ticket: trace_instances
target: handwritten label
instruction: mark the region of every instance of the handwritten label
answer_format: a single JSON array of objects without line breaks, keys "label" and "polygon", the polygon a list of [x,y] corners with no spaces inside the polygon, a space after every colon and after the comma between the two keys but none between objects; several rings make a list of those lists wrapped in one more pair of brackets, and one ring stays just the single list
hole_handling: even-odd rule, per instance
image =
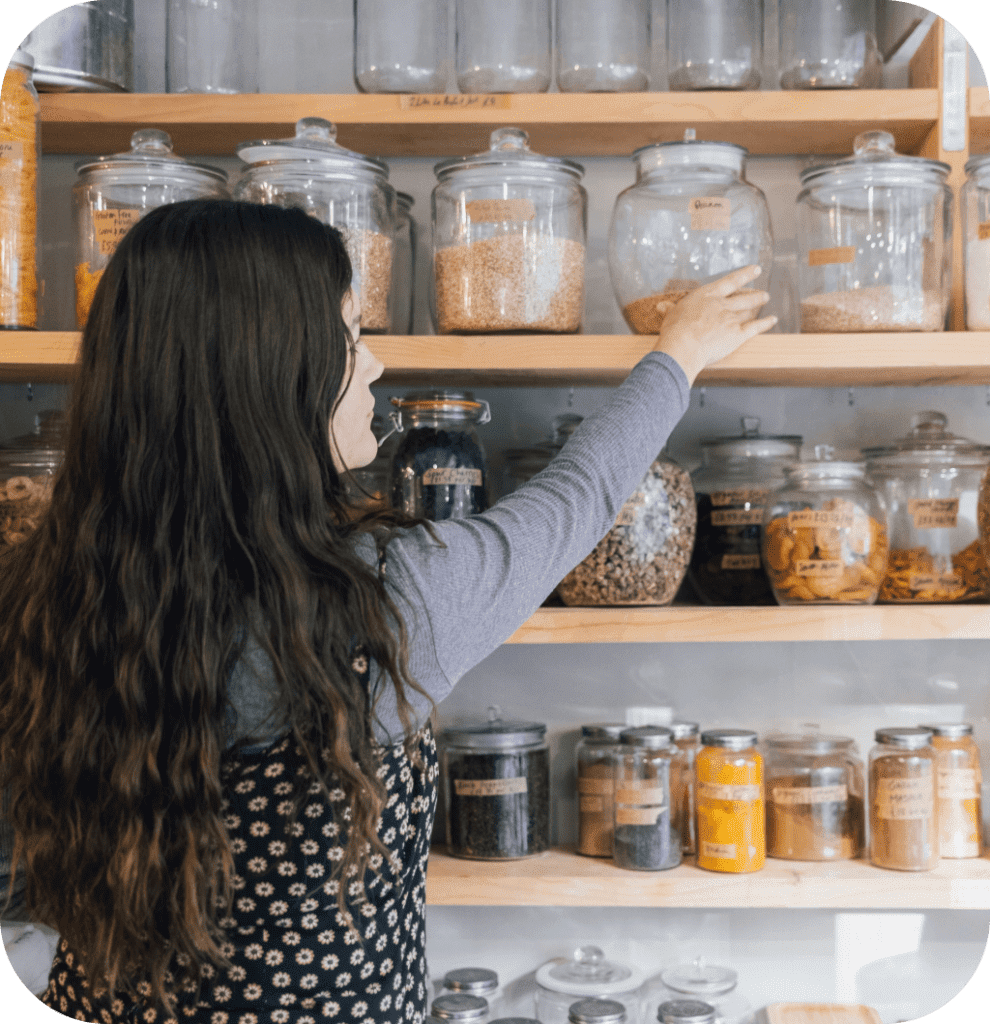
[{"label": "handwritten label", "polygon": [[846,512],[830,510],[821,510],[803,509],[789,512],[787,518],[789,528],[820,527],[851,528],[854,524],[856,518],[852,512]]},{"label": "handwritten label", "polygon": [[772,791],[772,802],[781,806],[808,805],[831,803],[845,803],[848,798],[848,791],[845,784],[822,787],[774,787]]},{"label": "handwritten label", "polygon": [[615,825],[644,825],[651,826],[656,825],[665,807],[617,807],[615,813]]},{"label": "handwritten label", "polygon": [[482,797],[493,797],[526,793],[528,789],[526,777],[515,778],[486,780],[467,780],[457,779],[453,780],[455,793],[459,796]]},{"label": "handwritten label", "polygon": [[423,474],[422,481],[424,485],[435,486],[446,486],[450,485],[480,487],[483,483],[482,470],[473,468],[460,468],[440,467],[426,470]]},{"label": "handwritten label", "polygon": [[979,240],[986,240],[990,239],[990,221],[983,222],[978,225],[978,236]]},{"label": "handwritten label", "polygon": [[577,789],[580,794],[584,794],[607,795],[612,793],[614,788],[614,780],[588,777],[579,777],[577,785]]},{"label": "handwritten label", "polygon": [[465,207],[468,218],[475,223],[527,222],[534,220],[536,213],[532,200],[525,198],[514,199],[484,199],[472,200],[466,203]]},{"label": "handwritten label", "polygon": [[742,526],[761,525],[763,518],[763,507],[747,509],[733,509],[713,511],[711,515],[712,526]]},{"label": "handwritten label", "polygon": [[4,141],[0,143],[0,161],[8,161],[20,163],[23,161],[23,142],[19,141]]},{"label": "handwritten label", "polygon": [[915,529],[956,528],[959,504],[959,498],[949,498],[945,499],[911,499],[908,503],[908,512],[912,517]]},{"label": "handwritten label", "polygon": [[751,488],[739,488],[712,492],[710,497],[713,507],[722,507],[730,505],[746,505],[746,504],[763,506],[766,501],[769,491],[765,489]]},{"label": "handwritten label", "polygon": [[857,249],[853,246],[813,249],[808,252],[808,266],[820,266],[836,264],[852,264],[855,260]]},{"label": "handwritten label", "polygon": [[592,796],[582,795],[579,799],[579,809],[581,813],[602,813],[604,810],[604,804],[601,796]]},{"label": "handwritten label", "polygon": [[[621,788],[616,790],[615,797],[616,804],[662,807],[666,801],[666,796],[663,788]],[[633,783],[627,782],[624,786],[629,786]]]},{"label": "handwritten label", "polygon": [[973,800],[980,798],[980,779],[978,773],[975,769],[939,769],[938,774],[938,795],[940,799],[955,800]]},{"label": "handwritten label", "polygon": [[506,94],[409,94],[399,96],[399,108],[403,110],[426,108],[467,108],[490,109],[511,109],[511,96]]},{"label": "handwritten label", "polygon": [[701,853],[703,857],[721,860],[736,860],[736,844],[721,844],[706,842],[701,842]]},{"label": "handwritten label", "polygon": [[953,592],[963,589],[963,582],[961,578],[951,573],[939,575],[928,573],[911,573],[909,577],[909,586],[912,591],[934,590],[938,589]]},{"label": "handwritten label", "polygon": [[844,564],[841,559],[832,559],[830,560],[798,560],[795,564],[795,572],[799,577],[814,578],[831,578],[842,577],[844,570]]},{"label": "handwritten label", "polygon": [[878,817],[888,820],[924,820],[933,817],[935,793],[933,776],[918,779],[879,779],[875,799]]},{"label": "handwritten label", "polygon": [[722,556],[721,565],[721,569],[729,571],[760,569],[761,564],[760,554],[726,554]]},{"label": "handwritten label", "polygon": [[729,231],[731,223],[731,200],[723,197],[696,197],[689,200],[690,226],[692,231],[714,230],[719,231]]},{"label": "handwritten label", "polygon": [[101,255],[113,255],[120,241],[128,231],[141,217],[141,211],[135,210],[95,210],[93,214],[94,231],[97,248]]},{"label": "handwritten label", "polygon": [[699,800],[753,802],[762,799],[761,785],[728,785],[706,782],[700,782],[698,786],[697,796]]}]

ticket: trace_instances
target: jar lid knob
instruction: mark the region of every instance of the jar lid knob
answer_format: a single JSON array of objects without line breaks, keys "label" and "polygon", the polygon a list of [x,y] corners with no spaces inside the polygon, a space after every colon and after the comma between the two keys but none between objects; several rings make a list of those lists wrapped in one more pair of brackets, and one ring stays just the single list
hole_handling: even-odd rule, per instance
[{"label": "jar lid knob", "polygon": [[296,124],[296,138],[301,138],[332,143],[336,141],[337,129],[334,123],[320,117],[305,117],[298,120]]},{"label": "jar lid knob", "polygon": [[592,945],[588,945],[577,948],[573,954],[573,959],[576,965],[583,971],[594,972],[599,964],[604,960],[604,952],[599,948]]},{"label": "jar lid knob", "polygon": [[489,723],[493,724],[502,720],[502,711],[500,707],[496,705],[490,705],[487,710]]},{"label": "jar lid knob", "polygon": [[946,415],[937,411],[928,410],[917,413],[911,419],[911,433],[915,435],[924,435],[944,433],[948,422]]},{"label": "jar lid knob", "polygon": [[756,417],[742,417],[741,422],[744,437],[756,437],[759,433],[760,423],[760,419]]},{"label": "jar lid knob", "polygon": [[505,151],[520,151],[529,149],[529,137],[527,131],[509,126],[492,131],[490,138],[490,150],[494,152]]},{"label": "jar lid knob", "polygon": [[153,129],[140,129],[134,132],[131,137],[131,147],[133,151],[145,153],[154,153],[171,154],[173,149],[172,139],[164,130]]},{"label": "jar lid knob", "polygon": [[687,128],[684,133],[684,137],[683,141],[687,142],[691,142],[696,141],[696,130],[693,128]]},{"label": "jar lid knob", "polygon": [[814,451],[815,459],[819,461],[832,461],[835,451],[835,447],[827,444],[820,444],[815,446]]},{"label": "jar lid knob", "polygon": [[892,156],[895,152],[895,137],[888,131],[871,131],[858,134],[854,141],[854,155],[874,158]]}]

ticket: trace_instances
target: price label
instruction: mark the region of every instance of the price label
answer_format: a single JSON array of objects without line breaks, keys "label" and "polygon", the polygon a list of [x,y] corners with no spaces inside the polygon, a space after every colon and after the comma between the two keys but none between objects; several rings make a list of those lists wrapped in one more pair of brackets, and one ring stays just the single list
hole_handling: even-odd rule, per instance
[{"label": "price label", "polygon": [[762,799],[761,786],[757,784],[739,785],[731,785],[702,782],[698,784],[698,800],[704,800],[723,801],[752,802]]},{"label": "price label", "polygon": [[980,799],[980,781],[976,769],[945,769],[938,771],[938,794],[941,799],[962,800],[969,800]]},{"label": "price label", "polygon": [[696,197],[689,200],[690,226],[692,231],[712,230],[721,231],[729,231],[731,224],[731,200],[723,197]]},{"label": "price label", "polygon": [[121,239],[126,235],[128,231],[141,217],[141,211],[135,210],[95,210],[93,214],[94,231],[97,248],[101,255],[113,255]]},{"label": "price label", "polygon": [[615,825],[645,825],[649,826],[656,825],[660,815],[664,812],[664,807],[617,807],[615,813]]},{"label": "price label", "polygon": [[736,860],[736,844],[719,844],[707,842],[701,842],[701,849],[702,856],[710,859],[729,860]]},{"label": "price label", "polygon": [[19,141],[4,141],[0,143],[0,161],[9,161],[19,163],[23,162],[23,142]]}]

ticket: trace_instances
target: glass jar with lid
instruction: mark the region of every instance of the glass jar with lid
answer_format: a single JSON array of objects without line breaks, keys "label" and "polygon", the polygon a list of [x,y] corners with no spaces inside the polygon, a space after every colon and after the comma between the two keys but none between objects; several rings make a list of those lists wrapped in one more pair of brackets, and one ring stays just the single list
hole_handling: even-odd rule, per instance
[{"label": "glass jar with lid", "polygon": [[54,477],[63,460],[65,419],[62,411],[50,410],[36,416],[34,429],[31,433],[17,437],[0,446],[0,552],[23,542],[36,529],[39,520],[50,502]]},{"label": "glass jar with lid", "polygon": [[883,61],[876,40],[876,0],[843,0],[842,4],[829,0],[779,0],[780,86],[785,89],[880,88]]},{"label": "glass jar with lid", "polygon": [[497,972],[488,968],[469,967],[455,969],[447,972],[442,979],[440,995],[461,994],[482,998],[486,1001],[490,1015],[498,1013],[503,995]]},{"label": "glass jar with lid", "polygon": [[569,1007],[567,1021],[571,1024],[624,1024],[629,1020],[625,1005],[615,1000],[591,999],[578,1000]]},{"label": "glass jar with lid", "polygon": [[799,460],[802,437],[795,435],[765,435],[760,432],[760,419],[753,417],[743,417],[741,435],[702,439],[702,465],[691,474],[697,505],[697,536],[689,567],[690,580],[701,601],[709,605],[768,605],[776,602],[761,561],[762,525],[769,492],[783,484],[785,468]]},{"label": "glass jar with lid", "polygon": [[463,93],[538,93],[547,91],[551,82],[551,0],[505,0],[495,5],[488,0],[455,0],[456,46],[456,72],[458,88]]},{"label": "glass jar with lid", "polygon": [[[718,1024],[742,1024],[750,1019],[751,1004],[738,990],[738,973],[732,968],[708,963],[700,956],[691,961],[679,964],[663,969],[660,974],[661,988],[660,1005],[685,1001],[705,1004],[713,1010]],[[664,1020],[658,1009],[658,1020]],[[681,1018],[673,1017],[679,1024]]]},{"label": "glass jar with lid", "polygon": [[520,486],[545,469],[562,448],[583,418],[577,414],[563,413],[553,419],[553,436],[550,440],[538,442],[528,447],[507,449],[502,453],[505,463],[504,472],[504,494],[512,493]]},{"label": "glass jar with lid", "polygon": [[833,461],[834,448],[821,444],[815,448],[815,459],[796,463],[786,469],[786,483],[769,497],[764,517],[763,562],[776,599],[781,604],[874,604],[886,571],[888,549],[886,512],[882,500],[866,480],[862,462]]},{"label": "glass jar with lid", "polygon": [[864,449],[868,474],[887,506],[890,549],[887,570],[878,599],[885,603],[932,603],[985,601],[990,599],[990,572],[980,543],[977,508],[981,481],[990,461],[990,446],[976,443],[949,432],[947,416],[934,410],[916,413],[907,436],[892,442]]},{"label": "glass jar with lid", "polygon": [[220,94],[255,93],[259,92],[259,0],[167,0],[165,60],[166,89],[170,93],[197,93]]},{"label": "glass jar with lid", "polygon": [[452,856],[480,860],[505,860],[526,857],[542,852],[549,847],[549,755],[545,738],[546,726],[540,723],[504,720],[499,709],[492,707],[486,721],[449,727],[441,735],[441,764],[444,786],[445,816],[448,851]]},{"label": "glass jar with lid", "polygon": [[648,87],[651,50],[651,0],[556,0],[556,79],[560,92],[610,92],[645,91]]},{"label": "glass jar with lid", "polygon": [[393,255],[392,277],[389,301],[389,321],[392,334],[413,334],[415,288],[415,260],[418,228],[410,210],[415,200],[405,192],[396,192],[396,222]]},{"label": "glass jar with lid", "polygon": [[526,131],[507,127],[492,131],[489,150],[471,156],[450,158],[434,165],[438,183],[432,194],[434,270],[431,297],[438,333],[577,332],[582,319],[586,236],[587,195],[580,183],[584,167],[566,158],[541,156],[530,150]]},{"label": "glass jar with lid", "polygon": [[967,179],[960,192],[960,206],[962,214],[962,228],[965,241],[965,301],[967,330],[990,331],[990,153],[971,157],[965,165]]},{"label": "glass jar with lid", "polygon": [[683,142],[668,142],[642,147],[633,153],[637,181],[617,197],[609,229],[608,258],[612,287],[625,320],[635,334],[656,334],[669,307],[694,288],[747,265],[760,265],[764,272],[750,287],[767,290],[773,249],[769,209],[764,193],[744,179],[747,150],[732,143],[695,140],[695,129],[687,129]]},{"label": "glass jar with lid", "polygon": [[218,168],[186,160],[173,153],[171,139],[165,131],[148,128],[133,132],[130,151],[109,156],[87,158],[75,164],[78,179],[73,188],[76,231],[76,259],[75,278],[77,326],[81,329],[85,325],[97,285],[117,245],[132,225],[152,209],[184,200],[228,198],[227,174]]},{"label": "glass jar with lid", "polygon": [[681,837],[681,847],[683,855],[694,855],[696,851],[695,765],[697,754],[700,749],[699,725],[693,722],[675,721],[670,724],[673,743],[678,752],[671,764],[671,793],[672,825]]},{"label": "glass jar with lid", "polygon": [[716,1008],[707,1002],[695,999],[680,999],[664,1002],[658,1007],[657,1018],[659,1024],[722,1024]]},{"label": "glass jar with lid", "polygon": [[967,723],[943,723],[920,726],[932,732],[932,746],[936,753],[936,788],[940,842],[940,857],[951,859],[976,858],[982,855],[981,833],[982,829],[981,798],[982,780],[979,749],[973,739],[973,726]]},{"label": "glass jar with lid", "polygon": [[937,756],[931,744],[932,732],[924,728],[882,728],[875,733],[876,744],[869,754],[870,860],[875,866],[908,871],[929,870],[937,866],[940,853],[936,780]]},{"label": "glass jar with lid", "polygon": [[354,82],[361,93],[397,93],[438,94],[445,92],[448,76],[447,52],[448,30],[446,0],[408,0],[400,4],[392,0],[354,0]]},{"label": "glass jar with lid", "polygon": [[952,193],[947,183],[948,164],[896,153],[892,134],[884,131],[871,131],[856,136],[853,157],[806,169],[801,174],[802,189],[797,198],[797,223],[802,333],[943,331],[951,293]]},{"label": "glass jar with lid", "polygon": [[458,1022],[458,1024],[486,1024],[490,1019],[488,1001],[482,997],[465,993],[445,993],[434,1000],[430,1008],[431,1020],[446,1022]]},{"label": "glass jar with lid", "polygon": [[769,857],[803,861],[854,860],[863,850],[865,834],[865,792],[864,767],[852,738],[815,734],[783,734],[765,737],[767,853]]},{"label": "glass jar with lid", "polygon": [[0,261],[0,329],[28,329],[38,327],[37,238],[38,169],[41,153],[40,130],[40,101],[32,80],[34,58],[18,48],[9,61],[0,92],[0,175],[4,184],[0,196],[0,241],[3,257]]},{"label": "glass jar with lid", "polygon": [[568,959],[555,959],[543,964],[536,972],[535,1005],[535,1017],[544,1024],[568,1024],[568,1012],[574,1003],[583,999],[609,1000],[621,1003],[632,1021],[642,1020],[646,987],[644,973],[637,967],[607,960],[601,948],[591,945],[576,948]]},{"label": "glass jar with lid", "polygon": [[336,143],[336,125],[320,117],[305,117],[296,122],[294,138],[242,142],[236,147],[238,156],[247,165],[233,187],[234,199],[297,208],[340,231],[352,264],[352,286],[360,296],[362,309],[361,326],[364,332],[389,333],[389,311],[396,212],[396,193],[388,182],[389,171],[385,161],[348,150]]},{"label": "glass jar with lid", "polygon": [[578,805],[578,838],[577,852],[586,856],[611,857],[613,852],[615,769],[614,755],[626,726],[618,723],[610,724],[591,724],[582,726],[582,735],[575,750]]},{"label": "glass jar with lid", "polygon": [[743,90],[759,88],[762,76],[764,11],[763,0],[721,0],[717,2],[691,5],[672,0],[667,0],[667,54],[669,87],[671,91],[708,90]]}]

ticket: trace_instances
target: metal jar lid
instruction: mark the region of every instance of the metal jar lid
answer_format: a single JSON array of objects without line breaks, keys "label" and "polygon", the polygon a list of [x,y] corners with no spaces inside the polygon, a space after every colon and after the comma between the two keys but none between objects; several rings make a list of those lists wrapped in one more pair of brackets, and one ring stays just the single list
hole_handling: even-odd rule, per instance
[{"label": "metal jar lid", "polygon": [[584,169],[582,165],[570,159],[540,155],[530,150],[528,133],[521,129],[513,127],[503,127],[491,131],[489,149],[476,154],[445,159],[434,165],[434,173],[440,181],[462,170],[485,168],[544,173],[554,173],[578,180],[584,176]]},{"label": "metal jar lid", "polygon": [[645,983],[645,975],[639,969],[607,960],[599,947],[589,945],[577,948],[568,961],[551,960],[536,970],[536,984],[544,989],[576,997],[602,998],[632,993]]},{"label": "metal jar lid", "polygon": [[662,1003],[658,1008],[657,1019],[660,1024],[715,1024],[717,1018],[716,1009],[709,1004],[700,1000],[675,1000]]},{"label": "metal jar lid", "polygon": [[504,1018],[501,1018],[491,1021],[491,1024],[539,1024],[541,1023],[533,1018],[511,1017]]},{"label": "metal jar lid", "polygon": [[765,435],[760,433],[760,419],[755,417],[742,417],[741,422],[743,434],[736,436],[726,436],[702,439],[700,443],[707,453],[727,458],[773,459],[788,458],[795,460],[799,457],[803,437],[798,435]]},{"label": "metal jar lid", "polygon": [[886,444],[866,448],[862,451],[872,469],[910,465],[925,465],[932,462],[981,466],[990,462],[990,447],[955,435],[947,429],[948,419],[942,412],[929,410],[917,413],[912,418],[910,431],[906,436]]},{"label": "metal jar lid", "polygon": [[755,731],[740,729],[717,729],[701,732],[701,742],[704,746],[722,748],[737,752],[756,746],[759,737]]},{"label": "metal jar lid", "polygon": [[490,751],[542,745],[546,731],[546,725],[541,723],[509,720],[504,720],[499,709],[493,706],[489,711],[487,721],[471,725],[454,726],[445,730],[442,735],[442,742],[448,746]]},{"label": "metal jar lid", "polygon": [[967,723],[939,723],[935,724],[923,724],[918,727],[929,731],[935,736],[948,739],[960,739],[968,736],[972,736],[974,730],[972,725]]},{"label": "metal jar lid", "polygon": [[106,171],[141,170],[150,175],[195,182],[215,189],[218,184],[225,190],[228,178],[226,172],[213,166],[188,160],[174,154],[172,140],[166,132],[152,128],[144,128],[134,132],[131,137],[131,148],[128,152],[83,159],[75,164],[75,170],[81,177],[95,175]]},{"label": "metal jar lid", "polygon": [[413,417],[434,417],[450,420],[470,421],[481,425],[490,421],[490,406],[485,400],[475,400],[472,392],[442,389],[428,389],[408,393],[405,397],[399,398],[394,397],[389,400],[400,412],[407,413]]},{"label": "metal jar lid", "polygon": [[698,723],[683,721],[675,721],[670,724],[669,728],[675,741],[699,736],[700,727]]},{"label": "metal jar lid", "polygon": [[835,753],[845,753],[855,748],[855,740],[849,737],[811,733],[813,734],[781,734],[765,736],[764,744],[775,752],[801,754],[819,756]]},{"label": "metal jar lid", "polygon": [[620,742],[626,745],[654,750],[665,749],[669,747],[673,739],[672,731],[668,728],[659,726],[644,726],[625,729],[620,736]]},{"label": "metal jar lid", "polygon": [[576,1002],[569,1007],[568,1016],[568,1024],[621,1024],[627,1020],[626,1009],[623,1003],[611,1000],[589,998]]},{"label": "metal jar lid", "polygon": [[919,157],[907,156],[896,152],[894,135],[885,131],[868,131],[860,134],[854,139],[853,156],[808,168],[800,173],[801,186],[823,184],[833,187],[840,185],[847,187],[858,185],[863,187],[931,184],[944,185],[951,170],[949,164]]},{"label": "metal jar lid", "polygon": [[932,731],[926,728],[906,727],[898,728],[885,728],[875,731],[875,741],[880,744],[905,749],[920,749],[929,745],[932,737]]},{"label": "metal jar lid", "polygon": [[627,729],[626,725],[619,723],[587,724],[582,726],[582,737],[605,742],[611,741],[619,743],[621,734]]},{"label": "metal jar lid", "polygon": [[35,59],[28,51],[18,48],[10,59],[8,67],[19,67],[32,71],[35,67]]},{"label": "metal jar lid", "polygon": [[489,1006],[487,1000],[478,996],[460,993],[454,993],[447,995],[441,995],[434,1000],[430,1009],[431,1015],[438,1020],[445,1021],[475,1022],[484,1020],[488,1013]]},{"label": "metal jar lid", "polygon": [[447,972],[443,980],[443,987],[454,992],[465,993],[473,995],[484,995],[495,991],[498,987],[498,974],[493,970],[482,968],[462,968]]},{"label": "metal jar lid", "polygon": [[696,140],[696,129],[686,129],[683,141],[672,141],[646,145],[635,150],[632,155],[641,176],[659,169],[678,168],[713,167],[724,168],[742,174],[748,154],[748,149],[733,143],[714,141]]}]

